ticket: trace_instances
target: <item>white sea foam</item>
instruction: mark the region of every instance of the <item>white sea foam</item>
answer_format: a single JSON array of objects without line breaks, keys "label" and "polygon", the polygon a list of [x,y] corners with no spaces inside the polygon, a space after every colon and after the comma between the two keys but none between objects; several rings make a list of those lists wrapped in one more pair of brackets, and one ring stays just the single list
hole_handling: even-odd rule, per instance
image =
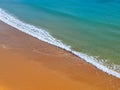
[{"label": "white sea foam", "polygon": [[93,65],[99,69],[105,72],[118,78],[120,78],[120,73],[117,72],[111,69],[110,69],[103,65],[99,63],[98,64],[98,60],[95,58],[91,56],[89,56],[83,53],[75,51],[70,48],[71,47],[64,44],[59,40],[56,39],[52,36],[46,31],[42,29],[38,28],[34,26],[23,22],[19,20],[11,15],[7,13],[2,9],[0,7],[0,20],[6,23],[19,30],[36,38],[43,41],[56,46],[70,52],[75,55],[81,58],[87,62]]}]

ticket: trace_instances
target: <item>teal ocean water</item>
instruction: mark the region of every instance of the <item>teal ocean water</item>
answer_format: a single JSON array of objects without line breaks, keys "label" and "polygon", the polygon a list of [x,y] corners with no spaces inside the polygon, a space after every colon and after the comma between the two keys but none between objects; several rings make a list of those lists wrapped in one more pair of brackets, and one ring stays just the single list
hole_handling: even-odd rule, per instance
[{"label": "teal ocean water", "polygon": [[120,1],[118,0],[0,0],[0,8],[4,10],[11,15],[26,23],[33,25],[41,29],[43,29],[50,33],[53,37],[59,40],[63,43],[71,47],[72,50],[83,53],[95,59],[98,63],[103,65],[109,68],[110,69],[115,71],[120,74]]}]

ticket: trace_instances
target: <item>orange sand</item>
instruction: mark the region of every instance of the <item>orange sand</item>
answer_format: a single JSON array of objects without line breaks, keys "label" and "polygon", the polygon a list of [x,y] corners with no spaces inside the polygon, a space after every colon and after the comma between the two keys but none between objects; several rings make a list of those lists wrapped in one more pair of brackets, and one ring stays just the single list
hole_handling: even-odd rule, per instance
[{"label": "orange sand", "polygon": [[93,66],[81,60],[77,57],[68,52],[65,51],[56,47],[43,42],[23,33],[8,25],[2,22],[0,22],[0,90],[120,90],[120,79],[116,78],[105,73],[97,69]]}]

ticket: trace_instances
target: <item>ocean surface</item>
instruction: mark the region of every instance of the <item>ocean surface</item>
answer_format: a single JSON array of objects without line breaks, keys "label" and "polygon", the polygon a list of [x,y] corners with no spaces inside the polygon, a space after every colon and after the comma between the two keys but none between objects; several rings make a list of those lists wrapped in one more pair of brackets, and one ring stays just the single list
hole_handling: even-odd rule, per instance
[{"label": "ocean surface", "polygon": [[[120,78],[120,1],[118,0],[0,0],[0,20],[1,20],[21,30],[22,31],[27,33],[39,39],[64,49],[70,51],[74,54],[84,59],[88,62],[94,65],[98,68],[108,73],[118,77]],[[21,27],[16,27],[19,26]]]}]

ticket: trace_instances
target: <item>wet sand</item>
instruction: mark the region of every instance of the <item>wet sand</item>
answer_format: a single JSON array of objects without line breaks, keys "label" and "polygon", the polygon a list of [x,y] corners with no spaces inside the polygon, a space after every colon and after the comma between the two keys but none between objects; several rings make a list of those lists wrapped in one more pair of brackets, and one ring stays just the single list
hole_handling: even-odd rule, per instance
[{"label": "wet sand", "polygon": [[49,44],[48,44],[19,31],[12,27],[2,22],[0,22],[0,90],[120,90],[120,79],[117,78],[107,74],[99,70],[90,64],[85,62],[84,61],[68,52]]}]

